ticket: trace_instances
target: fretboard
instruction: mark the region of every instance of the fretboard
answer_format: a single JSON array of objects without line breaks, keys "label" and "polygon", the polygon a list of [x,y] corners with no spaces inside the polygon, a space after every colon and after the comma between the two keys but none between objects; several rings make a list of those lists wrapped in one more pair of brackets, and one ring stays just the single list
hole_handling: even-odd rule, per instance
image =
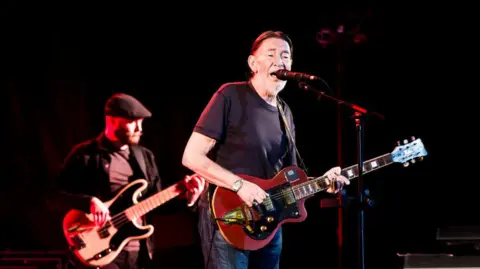
[{"label": "fretboard", "polygon": [[184,184],[182,181],[171,186],[166,189],[161,191],[125,210],[125,213],[129,220],[133,220],[135,218],[139,218],[152,210],[165,203],[178,196],[184,192]]},{"label": "fretboard", "polygon": [[[293,187],[293,192],[297,200],[309,197],[319,192],[326,190],[329,186],[325,176],[323,176],[316,178],[312,179],[304,183],[297,185]],[[377,157],[363,162],[363,174],[365,174],[386,166],[393,163],[391,153],[388,153]],[[358,165],[353,165],[342,169],[341,174],[350,180],[354,178],[358,177],[359,173]]]}]

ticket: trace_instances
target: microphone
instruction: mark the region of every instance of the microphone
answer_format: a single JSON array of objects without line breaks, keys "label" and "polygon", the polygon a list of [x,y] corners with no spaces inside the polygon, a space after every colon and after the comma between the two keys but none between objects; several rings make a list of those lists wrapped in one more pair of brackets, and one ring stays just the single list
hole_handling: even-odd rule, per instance
[{"label": "microphone", "polygon": [[295,72],[290,71],[285,69],[280,69],[282,70],[276,70],[278,71],[271,73],[274,75],[279,79],[284,80],[288,80],[307,81],[317,81],[321,80],[320,78],[316,76],[303,73]]}]

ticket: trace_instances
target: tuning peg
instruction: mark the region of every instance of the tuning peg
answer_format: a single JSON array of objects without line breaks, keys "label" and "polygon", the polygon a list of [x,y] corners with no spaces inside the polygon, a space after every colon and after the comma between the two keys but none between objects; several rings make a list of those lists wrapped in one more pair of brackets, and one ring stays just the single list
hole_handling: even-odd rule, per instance
[{"label": "tuning peg", "polygon": [[424,157],[423,156],[416,158],[420,161],[423,161],[424,159]]},{"label": "tuning peg", "polygon": [[414,141],[415,140],[415,136],[411,136],[411,141]]},{"label": "tuning peg", "polygon": [[408,140],[406,138],[403,142],[405,143],[403,144],[407,144],[408,142]]},{"label": "tuning peg", "polygon": [[408,167],[409,166],[409,162],[405,162],[403,165],[404,167]]},{"label": "tuning peg", "polygon": [[400,146],[401,144],[401,142],[399,141],[397,141],[397,146]]},{"label": "tuning peg", "polygon": [[411,163],[414,164],[416,162],[415,159],[410,160]]}]

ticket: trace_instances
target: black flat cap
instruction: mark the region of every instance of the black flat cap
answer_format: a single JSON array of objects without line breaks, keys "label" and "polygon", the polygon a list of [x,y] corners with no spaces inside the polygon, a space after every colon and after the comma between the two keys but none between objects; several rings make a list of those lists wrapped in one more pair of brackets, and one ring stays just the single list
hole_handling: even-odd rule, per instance
[{"label": "black flat cap", "polygon": [[127,94],[121,93],[117,93],[110,97],[107,101],[105,107],[105,115],[125,118],[129,119],[148,118],[152,116],[152,114],[142,103],[132,96]]}]

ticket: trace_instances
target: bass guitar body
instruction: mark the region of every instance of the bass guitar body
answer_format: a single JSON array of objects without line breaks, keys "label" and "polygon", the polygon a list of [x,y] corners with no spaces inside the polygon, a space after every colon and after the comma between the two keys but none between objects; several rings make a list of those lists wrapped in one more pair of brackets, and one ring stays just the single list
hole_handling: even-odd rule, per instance
[{"label": "bass guitar body", "polygon": [[127,209],[138,203],[137,198],[141,196],[142,191],[147,188],[147,182],[142,179],[131,182],[121,190],[112,200],[105,202],[110,211],[111,220],[102,227],[96,227],[93,222],[93,215],[77,210],[70,210],[65,216],[63,222],[63,231],[71,250],[82,263],[91,267],[101,267],[110,263],[115,259],[126,244],[132,240],[147,238],[154,232],[154,228],[151,224],[143,226],[141,218],[133,218],[127,214]]}]

